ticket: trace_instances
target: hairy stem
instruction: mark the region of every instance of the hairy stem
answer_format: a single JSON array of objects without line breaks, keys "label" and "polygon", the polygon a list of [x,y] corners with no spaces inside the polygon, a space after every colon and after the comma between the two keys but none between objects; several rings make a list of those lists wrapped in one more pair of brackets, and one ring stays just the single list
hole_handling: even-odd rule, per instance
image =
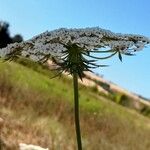
[{"label": "hairy stem", "polygon": [[78,150],[82,150],[82,143],[81,138],[80,125],[79,110],[79,103],[78,88],[78,77],[77,73],[74,72],[73,75],[73,80],[74,94],[74,106],[75,120],[76,135],[77,140]]}]

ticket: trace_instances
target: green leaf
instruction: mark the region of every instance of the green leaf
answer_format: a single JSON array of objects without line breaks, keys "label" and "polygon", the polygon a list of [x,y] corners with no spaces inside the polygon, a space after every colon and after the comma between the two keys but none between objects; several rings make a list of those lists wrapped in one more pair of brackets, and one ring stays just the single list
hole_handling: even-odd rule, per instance
[{"label": "green leaf", "polygon": [[122,56],[120,52],[118,52],[118,56],[120,61],[122,62]]},{"label": "green leaf", "polygon": [[135,56],[135,54],[129,53],[124,53],[124,55],[131,56]]}]

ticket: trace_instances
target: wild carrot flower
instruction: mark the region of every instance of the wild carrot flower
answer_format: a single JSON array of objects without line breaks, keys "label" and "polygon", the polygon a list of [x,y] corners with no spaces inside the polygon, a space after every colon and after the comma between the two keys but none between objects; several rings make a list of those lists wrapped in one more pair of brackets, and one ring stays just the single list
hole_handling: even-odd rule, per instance
[{"label": "wild carrot flower", "polygon": [[[73,29],[63,28],[48,32],[48,31],[41,34],[27,41],[8,45],[6,48],[0,49],[0,57],[6,59],[14,59],[19,56],[28,57],[33,60],[43,63],[49,59],[53,60],[59,67],[60,73],[66,71],[73,75],[74,89],[75,114],[75,120],[77,139],[78,146],[78,150],[82,149],[79,120],[78,96],[78,84],[77,80],[79,76],[81,80],[84,75],[84,71],[91,71],[92,68],[106,66],[104,65],[100,65],[95,61],[102,59],[106,59],[111,57],[117,54],[120,60],[122,61],[122,54],[128,55],[132,55],[136,51],[142,50],[145,46],[150,43],[150,39],[146,37],[141,35],[127,34],[114,33],[108,30],[102,29],[98,27],[93,28]],[[98,53],[104,53],[109,54],[104,57],[103,55],[100,57],[96,55]]]},{"label": "wild carrot flower", "polygon": [[[132,55],[133,52],[138,51],[143,49],[146,44],[150,43],[150,39],[146,37],[141,35],[127,34],[122,34],[114,33],[108,30],[102,29],[98,27],[93,28],[75,29],[69,29],[63,28],[48,32],[48,31],[41,34],[27,41],[8,45],[7,47],[0,50],[0,57],[3,57],[7,59],[12,59],[18,56],[22,56],[27,57],[35,61],[44,62],[49,59],[53,59],[60,67],[61,65],[60,70],[67,71],[71,73],[75,70],[77,71],[80,78],[84,75],[83,71],[91,70],[91,68],[97,67],[101,67],[101,65],[94,64],[95,60],[103,59],[111,57],[117,53],[121,61],[122,59],[121,54]],[[107,57],[97,57],[92,53],[112,53]],[[77,62],[72,62],[73,57],[77,52],[78,58]],[[77,63],[77,68],[72,68],[73,63]],[[88,60],[86,56],[93,58],[93,59]]]}]

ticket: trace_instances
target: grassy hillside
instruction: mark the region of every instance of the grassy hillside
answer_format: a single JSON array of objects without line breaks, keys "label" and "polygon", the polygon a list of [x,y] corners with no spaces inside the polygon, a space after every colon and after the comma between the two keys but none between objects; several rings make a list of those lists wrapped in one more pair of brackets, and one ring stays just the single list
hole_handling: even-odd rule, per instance
[{"label": "grassy hillside", "polygon": [[[72,80],[65,77],[50,79],[54,74],[48,70],[34,63],[26,64],[28,67],[13,62],[9,63],[4,63],[0,62],[0,117],[4,119],[4,125],[1,132],[1,139],[5,148],[3,149],[18,150],[18,143],[22,142],[39,145],[43,147],[48,147],[52,150],[74,150],[76,149],[74,125],[73,99]],[[146,150],[150,149],[150,119],[139,114],[133,110],[128,109],[116,104],[116,103],[107,100],[107,97],[100,95],[96,91],[91,88],[86,88],[80,85],[80,102],[81,126],[84,150]]]}]

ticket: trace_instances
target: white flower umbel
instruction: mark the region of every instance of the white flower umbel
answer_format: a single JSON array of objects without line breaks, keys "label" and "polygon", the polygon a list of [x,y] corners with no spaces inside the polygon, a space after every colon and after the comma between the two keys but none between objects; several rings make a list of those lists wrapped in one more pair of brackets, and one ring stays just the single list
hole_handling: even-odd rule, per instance
[{"label": "white flower umbel", "polygon": [[63,28],[48,32],[48,31],[41,34],[27,41],[8,45],[7,47],[0,50],[0,57],[5,58],[5,57],[9,57],[11,54],[13,56],[22,55],[26,57],[31,57],[32,60],[39,61],[45,59],[45,60],[53,57],[61,59],[61,57],[63,54],[62,52],[67,50],[66,46],[69,46],[73,44],[76,45],[84,51],[91,51],[95,49],[98,49],[98,51],[101,51],[100,48],[108,48],[112,50],[112,52],[115,51],[119,51],[122,53],[130,53],[130,52],[139,50],[143,49],[146,44],[150,43],[150,39],[146,37],[141,35],[123,34],[114,33],[108,30],[102,29],[98,27],[94,27],[96,28],[75,29],[69,29]]},{"label": "white flower umbel", "polygon": [[[66,71],[73,75],[74,91],[75,118],[76,135],[77,139],[78,150],[82,150],[82,146],[80,130],[79,117],[79,112],[78,89],[78,76],[81,80],[84,75],[84,71],[91,71],[91,68],[102,67],[106,65],[99,65],[94,62],[100,59],[106,59],[118,54],[119,59],[122,61],[122,54],[131,55],[136,51],[142,50],[145,46],[150,43],[150,39],[144,36],[138,35],[113,33],[113,32],[96,27],[97,28],[73,29],[69,29],[63,28],[48,32],[45,32],[27,41],[8,45],[6,48],[0,49],[0,57],[6,59],[13,59],[20,56],[27,57],[35,61],[43,63],[49,59],[53,60],[56,64],[60,66],[59,72]],[[92,54],[94,53],[112,53],[107,56],[100,55],[101,57]]]}]

